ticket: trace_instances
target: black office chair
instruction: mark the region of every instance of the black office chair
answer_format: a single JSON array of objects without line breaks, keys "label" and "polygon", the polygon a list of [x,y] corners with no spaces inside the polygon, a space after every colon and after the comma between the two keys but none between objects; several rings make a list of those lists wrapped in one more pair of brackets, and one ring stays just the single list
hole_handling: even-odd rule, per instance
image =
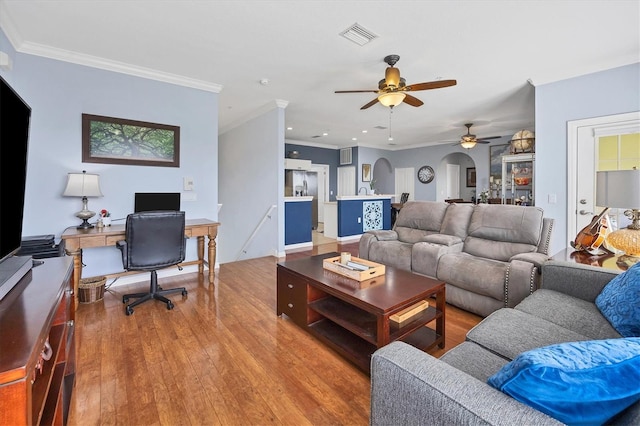
[{"label": "black office chair", "polygon": [[393,228],[394,225],[398,215],[403,205],[408,201],[409,193],[402,193],[401,195],[400,202],[398,203],[392,203],[391,206],[391,227]]},{"label": "black office chair", "polygon": [[133,312],[133,307],[152,299],[159,300],[167,304],[167,309],[173,309],[174,304],[163,295],[172,293],[181,292],[183,296],[187,296],[187,290],[183,287],[163,290],[157,283],[157,270],[169,266],[178,265],[179,270],[183,269],[177,264],[185,260],[185,213],[181,211],[154,211],[129,214],[126,219],[125,240],[116,242],[117,247],[121,250],[124,269],[128,271],[151,271],[150,291],[146,293],[125,294],[122,299],[125,304],[131,297],[139,299],[125,307],[125,313],[130,316]]}]

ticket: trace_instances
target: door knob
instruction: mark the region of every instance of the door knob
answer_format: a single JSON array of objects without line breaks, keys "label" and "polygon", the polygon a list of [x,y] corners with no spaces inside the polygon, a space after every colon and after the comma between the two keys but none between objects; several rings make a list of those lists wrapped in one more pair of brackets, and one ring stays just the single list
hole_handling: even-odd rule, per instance
[{"label": "door knob", "polygon": [[593,215],[593,212],[589,212],[584,210],[581,210],[579,211],[580,215]]}]

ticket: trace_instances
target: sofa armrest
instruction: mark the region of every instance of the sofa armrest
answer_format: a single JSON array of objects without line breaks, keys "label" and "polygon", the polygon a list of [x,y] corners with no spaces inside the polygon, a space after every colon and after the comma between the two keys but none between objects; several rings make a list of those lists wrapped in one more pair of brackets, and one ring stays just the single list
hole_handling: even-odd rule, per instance
[{"label": "sofa armrest", "polygon": [[594,300],[610,280],[617,276],[619,272],[605,268],[579,264],[563,261],[556,261],[550,260],[543,265],[542,278],[540,288],[553,290],[594,303]]},{"label": "sofa armrest", "polygon": [[396,240],[398,239],[398,235],[396,231],[392,230],[373,230],[369,231],[365,232],[374,236],[379,241],[387,241]]},{"label": "sofa armrest", "polygon": [[398,235],[396,231],[390,230],[372,230],[370,231],[366,231],[361,237],[359,243],[359,248],[358,257],[365,259],[369,259],[369,253],[371,245],[375,242],[380,241],[389,241],[398,239]]},{"label": "sofa armrest", "polygon": [[511,257],[509,261],[518,260],[531,263],[535,265],[538,269],[538,273],[541,273],[541,269],[543,264],[548,260],[549,260],[549,256],[545,254],[536,252],[529,253],[520,253],[515,255]]},{"label": "sofa armrest", "polygon": [[371,368],[371,410],[370,425],[436,425],[469,424],[510,425],[519,424],[557,425],[561,424],[552,418],[518,401],[446,363],[403,342],[394,342],[374,352],[372,357]]}]

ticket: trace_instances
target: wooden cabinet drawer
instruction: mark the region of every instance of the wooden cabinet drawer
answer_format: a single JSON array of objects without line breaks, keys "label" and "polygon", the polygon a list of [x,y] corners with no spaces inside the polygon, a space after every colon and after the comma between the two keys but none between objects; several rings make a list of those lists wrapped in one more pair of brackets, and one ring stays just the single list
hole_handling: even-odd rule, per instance
[{"label": "wooden cabinet drawer", "polygon": [[297,324],[303,327],[307,326],[307,283],[299,277],[284,270],[279,267],[277,275],[277,314],[280,315],[283,313],[289,317]]}]

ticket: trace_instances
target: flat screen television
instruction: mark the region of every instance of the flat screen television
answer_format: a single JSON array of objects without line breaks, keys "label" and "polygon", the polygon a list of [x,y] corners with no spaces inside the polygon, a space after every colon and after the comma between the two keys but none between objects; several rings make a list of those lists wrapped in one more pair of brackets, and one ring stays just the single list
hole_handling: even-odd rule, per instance
[{"label": "flat screen television", "polygon": [[28,144],[31,109],[1,76],[0,79],[0,299],[9,292],[27,271],[31,270],[32,262],[30,258],[15,256],[21,244],[27,167]]},{"label": "flat screen television", "polygon": [[135,193],[134,204],[134,212],[155,211],[163,210],[180,211],[180,193]]}]

